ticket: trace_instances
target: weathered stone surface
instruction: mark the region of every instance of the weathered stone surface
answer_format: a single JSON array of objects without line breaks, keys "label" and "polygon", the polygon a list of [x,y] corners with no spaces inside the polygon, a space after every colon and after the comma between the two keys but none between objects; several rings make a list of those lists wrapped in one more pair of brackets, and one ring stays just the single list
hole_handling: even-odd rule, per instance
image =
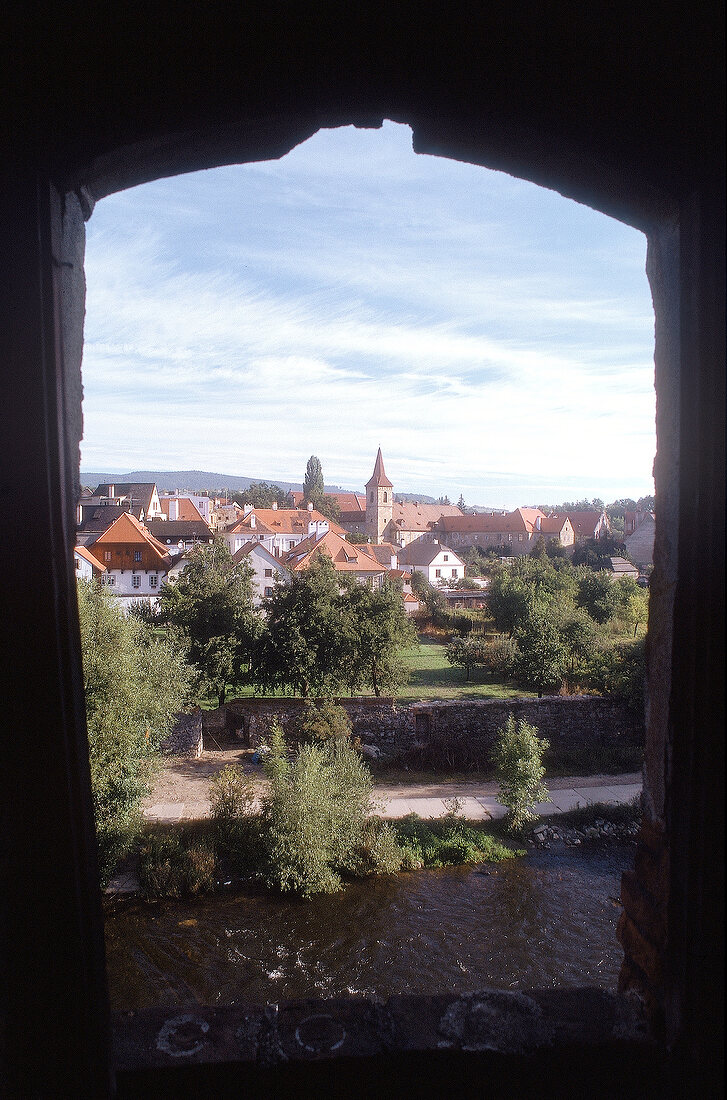
[{"label": "weathered stone surface", "polygon": [[172,730],[160,747],[162,754],[198,758],[203,750],[203,729],[202,712],[198,710],[194,714],[182,713],[177,716],[177,720]]},{"label": "weathered stone surface", "polygon": [[[354,737],[359,739],[365,755],[378,751],[380,757],[412,767],[486,768],[490,762],[490,749],[498,730],[506,721],[510,713],[533,724],[554,748],[581,748],[585,740],[593,745],[640,744],[643,739],[643,720],[621,700],[592,696],[555,698],[465,701],[433,701],[398,704],[392,699],[339,699],[352,721]],[[267,739],[272,721],[278,719],[286,732],[291,730],[294,719],[304,705],[303,700],[283,698],[236,700],[204,715],[204,731],[218,739],[222,734],[255,747]]]}]

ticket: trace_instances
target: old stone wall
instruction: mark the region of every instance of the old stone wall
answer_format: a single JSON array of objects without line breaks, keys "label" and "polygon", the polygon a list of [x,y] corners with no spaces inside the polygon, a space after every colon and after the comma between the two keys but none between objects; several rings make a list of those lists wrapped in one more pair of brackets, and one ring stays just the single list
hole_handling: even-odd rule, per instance
[{"label": "old stone wall", "polygon": [[[591,696],[472,701],[431,701],[397,705],[393,699],[339,699],[352,721],[354,736],[358,737],[366,754],[410,766],[462,768],[486,768],[490,762],[490,749],[497,732],[511,714],[534,724],[555,750],[579,749],[585,741],[597,746],[633,745],[643,743],[643,718],[620,700]],[[204,716],[204,734],[207,747],[236,740],[253,748],[266,740],[272,721],[277,718],[288,733],[303,704],[302,700],[282,698],[235,700]]]},{"label": "old stone wall", "polygon": [[164,754],[198,758],[203,750],[203,733],[202,712],[198,710],[192,713],[182,713],[178,714],[173,728],[160,747]]}]

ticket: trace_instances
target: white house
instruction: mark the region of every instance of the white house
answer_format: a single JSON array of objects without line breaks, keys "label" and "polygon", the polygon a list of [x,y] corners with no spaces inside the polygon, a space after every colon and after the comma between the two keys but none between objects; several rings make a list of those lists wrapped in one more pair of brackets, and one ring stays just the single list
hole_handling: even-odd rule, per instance
[{"label": "white house", "polygon": [[246,506],[242,517],[222,534],[232,556],[249,541],[260,543],[275,557],[282,557],[304,540],[312,536],[319,537],[332,529],[345,538],[346,532],[314,509],[311,505],[304,509],[280,509],[274,505],[269,509]]},{"label": "white house", "polygon": [[272,595],[275,583],[279,580],[288,581],[290,577],[290,572],[283,563],[268,551],[263,544],[250,541],[237,550],[233,556],[233,562],[247,561],[253,571],[252,583],[253,595],[253,605],[258,608],[265,597]]},{"label": "white house", "polygon": [[465,576],[465,565],[462,559],[450,548],[424,535],[399,550],[399,567],[408,571],[416,571],[423,574],[431,585],[452,585]]},{"label": "white house", "polygon": [[166,579],[171,562],[167,548],[157,541],[144,525],[129,512],[123,512],[107,530],[93,543],[91,553],[105,568],[99,579],[126,609],[136,603],[156,603],[159,589]]},{"label": "white house", "polygon": [[105,566],[85,547],[79,545],[74,548],[74,554],[75,574],[77,580],[90,580],[96,577],[100,577],[106,570]]}]

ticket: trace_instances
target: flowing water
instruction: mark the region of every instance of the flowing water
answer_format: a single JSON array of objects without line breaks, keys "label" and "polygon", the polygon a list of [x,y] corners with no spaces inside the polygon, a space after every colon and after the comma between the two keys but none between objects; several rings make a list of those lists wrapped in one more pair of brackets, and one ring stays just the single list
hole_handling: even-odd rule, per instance
[{"label": "flowing water", "polygon": [[397,993],[462,993],[487,987],[519,989],[589,985],[614,990],[622,953],[615,934],[619,911],[620,874],[633,860],[633,849],[616,843],[530,852],[525,858],[474,867],[419,872],[350,883],[342,893],[305,902],[279,898],[257,889],[212,896],[191,902],[116,901],[108,907],[105,933],[112,1008],[279,1001],[293,998],[364,994],[384,998]]}]

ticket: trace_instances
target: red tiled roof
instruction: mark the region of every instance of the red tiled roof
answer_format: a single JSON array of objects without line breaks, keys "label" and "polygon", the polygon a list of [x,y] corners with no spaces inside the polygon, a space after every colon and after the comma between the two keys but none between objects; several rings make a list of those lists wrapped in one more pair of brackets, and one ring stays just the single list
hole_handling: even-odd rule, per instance
[{"label": "red tiled roof", "polygon": [[164,514],[169,520],[170,505],[170,501],[176,501],[178,508],[177,517],[177,521],[196,521],[201,520],[205,522],[201,514],[192,501],[187,498],[174,498],[162,497],[160,500],[161,507]]},{"label": "red tiled roof", "polygon": [[331,558],[337,571],[375,574],[385,572],[384,567],[368,552],[368,548],[362,545],[355,545],[348,542],[332,530],[318,537],[314,535],[304,540],[289,552],[284,559],[286,565],[295,572],[308,567],[317,554],[324,553]]},{"label": "red tiled roof", "polygon": [[130,513],[124,511],[114,522],[94,543],[94,547],[117,544],[144,545],[148,546],[161,558],[167,558],[167,548],[151,535],[145,526]]},{"label": "red tiled roof", "polygon": [[574,511],[570,512],[557,512],[551,513],[550,518],[568,518],[572,525],[576,536],[587,538],[593,537],[596,529],[604,513],[597,511]]},{"label": "red tiled roof", "polygon": [[92,567],[100,572],[106,572],[106,567],[91,554],[85,546],[78,545],[74,548],[74,552],[87,561]]}]

